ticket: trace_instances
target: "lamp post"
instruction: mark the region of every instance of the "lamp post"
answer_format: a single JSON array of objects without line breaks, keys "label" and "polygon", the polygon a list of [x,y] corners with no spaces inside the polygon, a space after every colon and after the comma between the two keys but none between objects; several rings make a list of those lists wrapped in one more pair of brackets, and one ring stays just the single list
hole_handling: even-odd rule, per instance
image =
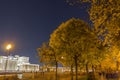
[{"label": "lamp post", "polygon": [[6,72],[8,64],[8,57],[10,50],[12,47],[11,43],[10,45],[9,43],[6,47],[7,52],[6,57],[7,55],[5,66],[5,73],[4,80],[6,80]]}]

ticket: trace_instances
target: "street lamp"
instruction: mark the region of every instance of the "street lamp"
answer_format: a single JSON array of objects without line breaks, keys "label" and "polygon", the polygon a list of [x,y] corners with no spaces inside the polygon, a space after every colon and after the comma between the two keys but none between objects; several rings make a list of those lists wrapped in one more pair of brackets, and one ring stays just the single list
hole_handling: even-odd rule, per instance
[{"label": "street lamp", "polygon": [[7,51],[7,56],[5,66],[5,73],[4,80],[6,80],[6,71],[8,62],[8,58],[9,52],[12,47],[11,43],[10,45],[9,43],[6,47],[6,49],[8,52]]},{"label": "street lamp", "polygon": [[11,43],[10,45],[9,43],[6,47],[7,51],[8,49],[7,57],[9,55],[9,51],[12,47]]}]

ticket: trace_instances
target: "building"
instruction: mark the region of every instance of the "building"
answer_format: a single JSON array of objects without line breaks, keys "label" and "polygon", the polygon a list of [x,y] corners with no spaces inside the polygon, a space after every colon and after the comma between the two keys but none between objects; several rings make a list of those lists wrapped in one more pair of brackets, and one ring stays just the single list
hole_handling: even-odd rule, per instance
[{"label": "building", "polygon": [[37,64],[31,64],[29,61],[29,57],[21,56],[21,57],[17,55],[13,56],[7,56],[9,57],[5,56],[0,56],[0,70],[2,71],[6,71],[4,70],[9,71],[21,71],[28,72],[35,71],[35,72],[39,71],[39,65]]}]

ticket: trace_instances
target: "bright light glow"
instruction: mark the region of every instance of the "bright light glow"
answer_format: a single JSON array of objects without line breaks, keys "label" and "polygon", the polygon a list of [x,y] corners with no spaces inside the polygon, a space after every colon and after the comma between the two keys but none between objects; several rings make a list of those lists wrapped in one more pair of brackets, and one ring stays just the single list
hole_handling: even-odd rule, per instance
[{"label": "bright light glow", "polygon": [[12,45],[11,47],[11,44],[8,44],[6,48],[7,50],[11,49]]},{"label": "bright light glow", "polygon": [[[29,59],[29,57],[25,57],[25,56],[20,57],[18,56],[17,58],[13,56],[0,56],[0,70],[4,70],[12,71],[16,71],[16,70],[29,72],[34,71],[39,71],[39,65],[37,64],[31,64],[28,59]],[[5,70],[6,61],[7,58],[7,66],[6,67],[7,67]],[[26,68],[27,65],[27,70]]]},{"label": "bright light glow", "polygon": [[62,56],[61,58],[63,59],[65,57]]}]

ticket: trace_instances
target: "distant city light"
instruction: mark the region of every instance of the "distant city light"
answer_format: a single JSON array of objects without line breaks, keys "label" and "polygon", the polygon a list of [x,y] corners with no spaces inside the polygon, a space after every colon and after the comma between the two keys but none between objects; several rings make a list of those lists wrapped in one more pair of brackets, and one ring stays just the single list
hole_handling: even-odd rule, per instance
[{"label": "distant city light", "polygon": [[[31,64],[29,61],[29,57],[21,56],[21,57],[17,55],[13,56],[0,56],[0,71],[24,71],[28,72],[35,71],[39,71],[39,64]],[[6,64],[6,63],[7,63],[7,67]],[[6,66],[6,68],[4,67]],[[6,61],[6,60],[7,60],[8,61]]]}]

